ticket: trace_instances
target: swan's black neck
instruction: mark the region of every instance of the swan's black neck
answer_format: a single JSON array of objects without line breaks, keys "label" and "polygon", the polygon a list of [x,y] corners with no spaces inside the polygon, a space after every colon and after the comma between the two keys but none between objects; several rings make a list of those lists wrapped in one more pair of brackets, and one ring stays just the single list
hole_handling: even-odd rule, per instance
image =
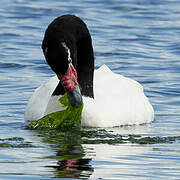
[{"label": "swan's black neck", "polygon": [[[73,65],[77,72],[78,78],[78,82],[81,88],[81,94],[90,97],[94,97],[93,90],[93,84],[94,62],[94,57],[91,37],[87,27],[85,23],[79,18],[75,16],[71,15],[65,15],[55,19],[48,27],[45,33],[44,39],[42,45],[43,51],[45,55],[47,63],[49,64],[52,69],[56,74],[61,73],[65,73],[67,69],[68,63],[67,56],[67,52],[63,51],[63,47],[59,44],[65,43],[68,48],[69,48],[72,61]],[[53,93],[53,95],[61,95],[65,92],[63,87],[60,82]]]}]

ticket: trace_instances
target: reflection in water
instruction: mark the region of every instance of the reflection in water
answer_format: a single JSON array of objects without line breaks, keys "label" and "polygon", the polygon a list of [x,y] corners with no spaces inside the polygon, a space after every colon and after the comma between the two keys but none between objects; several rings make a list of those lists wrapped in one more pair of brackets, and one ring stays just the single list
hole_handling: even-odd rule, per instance
[{"label": "reflection in water", "polygon": [[49,156],[45,158],[49,158],[56,159],[58,160],[56,164],[47,166],[45,167],[52,168],[55,170],[54,175],[55,173],[55,177],[62,178],[68,177],[75,178],[87,178],[91,176],[93,172],[93,168],[90,164],[91,158],[85,158],[85,155],[84,150],[81,144],[80,143],[81,138],[79,132],[69,132],[49,131],[39,131],[37,135],[43,137],[42,141],[48,143],[51,147],[52,149],[56,151],[56,155],[54,156]]},{"label": "reflection in water", "polygon": [[58,161],[57,166],[50,166],[56,169],[56,177],[67,177],[86,178],[91,177],[89,176],[93,173],[93,169],[91,165],[89,165],[89,162],[92,160],[90,159],[70,159],[66,160]]},{"label": "reflection in water", "polygon": [[[154,145],[172,143],[180,140],[180,136],[167,136],[163,137],[159,136],[145,136],[141,134],[137,134],[130,128],[132,134],[124,134],[126,130],[122,131],[124,129],[119,127],[119,132],[123,133],[119,135],[118,131],[114,131],[111,129],[107,130],[103,129],[87,129],[75,131],[61,132],[57,130],[43,131],[34,131],[36,137],[39,136],[41,140],[41,144],[45,144],[45,149],[50,148],[50,152],[54,152],[54,155],[48,156],[43,157],[46,163],[47,164],[42,165],[46,168],[46,172],[51,173],[53,177],[64,178],[89,178],[87,177],[95,178],[100,177],[111,178],[113,174],[117,174],[117,168],[118,170],[118,176],[127,177],[136,177],[138,172],[144,168],[146,172],[153,167],[152,165],[160,162],[154,162],[153,152],[151,145],[154,144]],[[159,153],[155,155],[155,159],[161,161],[162,155],[160,158]],[[97,163],[92,168],[92,160]],[[150,159],[146,160],[147,157],[150,157]]]}]

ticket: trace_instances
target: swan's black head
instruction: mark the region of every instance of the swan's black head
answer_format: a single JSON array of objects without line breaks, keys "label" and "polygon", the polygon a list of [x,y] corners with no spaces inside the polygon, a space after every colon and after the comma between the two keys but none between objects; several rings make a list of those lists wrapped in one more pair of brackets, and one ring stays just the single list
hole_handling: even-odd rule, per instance
[{"label": "swan's black head", "polygon": [[55,19],[48,27],[45,33],[44,39],[42,44],[42,48],[47,62],[51,68],[57,75],[60,81],[60,82],[56,89],[54,93],[57,95],[64,94],[64,90],[69,93],[73,93],[76,92],[78,84],[82,87],[82,94],[86,96],[93,97],[93,83],[94,61],[93,50],[92,46],[91,37],[87,28],[84,22],[79,18],[75,16],[71,15],[65,15]]},{"label": "swan's black head", "polygon": [[64,42],[58,41],[60,42],[53,40],[55,41],[47,41],[49,42],[45,45],[44,43],[43,51],[47,62],[53,71],[57,74],[65,74],[68,68],[69,63],[68,58],[69,60],[69,50]]}]

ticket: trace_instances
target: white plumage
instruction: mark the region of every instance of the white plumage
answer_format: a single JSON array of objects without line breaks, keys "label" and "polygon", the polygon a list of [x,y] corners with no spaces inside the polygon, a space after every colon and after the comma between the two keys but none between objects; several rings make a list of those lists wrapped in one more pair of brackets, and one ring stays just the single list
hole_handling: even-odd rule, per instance
[{"label": "white plumage", "polygon": [[[111,127],[125,125],[130,125],[148,123],[152,122],[154,118],[154,111],[152,106],[149,102],[148,98],[144,95],[143,88],[137,81],[125,77],[119,74],[114,73],[105,65],[104,65],[94,72],[94,99],[87,97],[83,97],[84,106],[83,110],[82,115],[81,125],[87,127]],[[56,75],[55,77],[50,78],[48,82],[45,83],[36,89],[34,93],[30,99],[25,113],[25,120],[35,120],[39,119],[47,114],[61,110],[63,110],[58,100],[61,96],[51,96],[59,81]]]}]

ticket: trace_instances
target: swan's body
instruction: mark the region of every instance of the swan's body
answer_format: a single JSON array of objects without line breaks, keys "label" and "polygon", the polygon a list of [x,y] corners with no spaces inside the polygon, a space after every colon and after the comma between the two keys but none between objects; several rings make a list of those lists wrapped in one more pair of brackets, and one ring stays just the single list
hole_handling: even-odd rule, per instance
[{"label": "swan's body", "polygon": [[[139,83],[131,79],[125,77],[121,75],[113,73],[106,65],[102,65],[98,70],[95,70],[94,77],[94,99],[83,96],[84,107],[82,114],[82,118],[81,125],[87,127],[110,127],[124,125],[128,125],[148,123],[152,122],[154,117],[154,113],[153,109],[146,96],[144,95],[143,88]],[[39,119],[44,116],[52,112],[55,112],[63,109],[60,104],[58,100],[62,95],[52,97],[51,95],[59,82],[57,75],[51,78],[37,89],[35,91],[28,104],[26,113],[25,114],[25,120],[34,120]]]},{"label": "swan's body", "polygon": [[[104,65],[94,72],[94,58],[91,37],[85,23],[78,17],[70,15],[65,15],[54,20],[48,27],[45,34],[42,46],[46,60],[57,76],[50,78],[49,81],[37,88],[31,98],[27,106],[25,114],[25,120],[36,120],[52,112],[60,111],[62,108],[58,100],[65,92],[67,92],[70,103],[75,106],[82,103],[81,94],[82,93],[84,105],[81,124],[82,126],[91,127],[111,127],[116,126],[149,123],[154,120],[154,111],[146,96],[144,95],[143,88],[138,82],[120,75],[114,73],[105,65]],[[81,87],[81,93],[76,92],[78,82]]]}]

